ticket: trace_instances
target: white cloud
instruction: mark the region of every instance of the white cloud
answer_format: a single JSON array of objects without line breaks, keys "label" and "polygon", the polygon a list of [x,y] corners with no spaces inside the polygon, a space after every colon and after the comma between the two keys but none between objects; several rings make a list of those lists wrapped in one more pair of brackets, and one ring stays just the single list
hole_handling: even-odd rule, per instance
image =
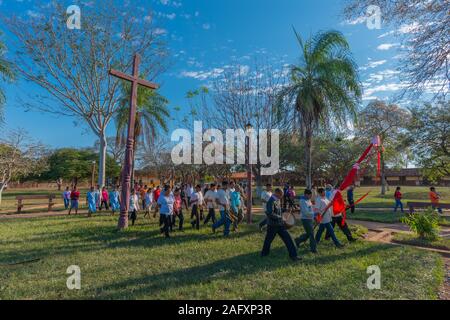
[{"label": "white cloud", "polygon": [[171,20],[175,19],[176,18],[176,14],[174,13],[170,14],[167,14],[166,17]]},{"label": "white cloud", "polygon": [[415,33],[419,31],[420,26],[421,25],[416,22],[414,22],[410,24],[404,24],[400,26],[397,30],[393,30],[382,34],[383,35],[378,36],[378,38],[384,38],[384,37],[396,34],[402,34]]},{"label": "white cloud", "polygon": [[367,80],[370,83],[378,83],[384,80],[388,80],[392,79],[400,73],[399,71],[390,69],[386,69],[375,73],[370,74]]},{"label": "white cloud", "polygon": [[397,46],[399,45],[396,43],[385,43],[380,45],[376,48],[379,50],[385,51]]},{"label": "white cloud", "polygon": [[362,67],[360,67],[360,70],[365,70],[375,68],[384,64],[388,61],[386,60],[380,60],[378,61],[370,61],[369,63]]},{"label": "white cloud", "polygon": [[346,20],[344,23],[344,24],[351,25],[361,24],[366,22],[367,21],[367,17],[363,16],[361,16],[353,20]]},{"label": "white cloud", "polygon": [[211,27],[211,25],[207,23],[206,23],[202,25],[202,28],[206,30],[209,30]]},{"label": "white cloud", "polygon": [[38,12],[31,10],[27,10],[27,12],[26,12],[29,17],[33,18],[37,18],[41,16]]},{"label": "white cloud", "polygon": [[154,30],[154,34],[156,35],[160,35],[167,34],[167,30],[162,28],[157,28]]},{"label": "white cloud", "polygon": [[394,83],[390,83],[382,84],[377,86],[373,86],[364,90],[364,97],[366,97],[366,98],[371,96],[375,93],[382,92],[391,92],[401,90],[407,87],[407,83],[396,82]]},{"label": "white cloud", "polygon": [[175,13],[171,13],[169,14],[161,12],[157,12],[157,16],[163,18],[169,19],[170,20],[174,20],[176,18],[176,14]]},{"label": "white cloud", "polygon": [[202,81],[219,77],[225,70],[222,68],[214,68],[214,69],[207,71],[185,71],[181,72],[181,77],[187,78],[191,78]]}]

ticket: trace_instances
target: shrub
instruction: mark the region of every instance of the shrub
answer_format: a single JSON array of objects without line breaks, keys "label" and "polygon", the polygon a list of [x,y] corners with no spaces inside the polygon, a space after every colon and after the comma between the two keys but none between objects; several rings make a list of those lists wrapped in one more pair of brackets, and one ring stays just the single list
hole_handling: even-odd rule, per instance
[{"label": "shrub", "polygon": [[439,217],[432,208],[428,208],[425,212],[421,213],[414,213],[403,218],[402,217],[402,222],[408,225],[410,229],[418,235],[421,239],[425,239],[434,240],[438,238],[439,234]]}]

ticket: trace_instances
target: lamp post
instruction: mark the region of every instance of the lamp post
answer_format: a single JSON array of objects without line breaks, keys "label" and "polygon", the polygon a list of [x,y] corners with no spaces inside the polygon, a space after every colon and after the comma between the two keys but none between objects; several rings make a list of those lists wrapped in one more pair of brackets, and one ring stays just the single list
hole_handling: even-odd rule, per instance
[{"label": "lamp post", "polygon": [[252,169],[250,153],[251,149],[250,142],[250,135],[252,132],[253,127],[249,122],[245,127],[247,132],[246,139],[246,154],[247,176],[247,223],[250,224],[252,223]]},{"label": "lamp post", "polygon": [[92,161],[92,166],[91,181],[91,187],[94,187],[95,177],[95,171],[96,161],[94,161],[96,160]]}]

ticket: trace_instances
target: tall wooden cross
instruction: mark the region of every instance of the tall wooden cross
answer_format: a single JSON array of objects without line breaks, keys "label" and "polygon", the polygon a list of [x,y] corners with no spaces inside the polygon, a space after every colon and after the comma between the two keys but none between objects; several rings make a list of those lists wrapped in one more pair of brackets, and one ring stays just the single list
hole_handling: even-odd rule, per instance
[{"label": "tall wooden cross", "polygon": [[122,188],[121,193],[121,208],[118,226],[119,229],[124,229],[128,227],[128,216],[130,195],[131,185],[132,165],[134,150],[134,132],[136,117],[137,102],[138,86],[140,85],[154,90],[158,88],[158,85],[139,78],[139,68],[141,60],[141,56],[135,53],[133,64],[133,74],[129,75],[116,70],[110,70],[110,75],[131,82],[132,87],[130,100],[129,117],[126,148],[125,159],[121,177],[121,184]]}]

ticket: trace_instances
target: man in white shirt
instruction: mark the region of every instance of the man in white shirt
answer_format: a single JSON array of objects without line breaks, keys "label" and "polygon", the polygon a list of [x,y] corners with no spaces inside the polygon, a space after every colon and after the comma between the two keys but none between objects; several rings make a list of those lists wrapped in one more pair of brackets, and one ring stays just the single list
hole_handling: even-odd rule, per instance
[{"label": "man in white shirt", "polygon": [[329,207],[324,213],[324,211],[329,205],[331,201],[327,199],[324,188],[319,188],[318,191],[319,196],[316,199],[315,203],[315,207],[318,213],[322,215],[320,225],[315,237],[316,243],[319,243],[321,239],[322,234],[325,229],[332,239],[337,248],[342,248],[343,246],[339,241],[334,233],[334,229],[331,223],[332,221],[332,207]]},{"label": "man in white shirt", "polygon": [[313,210],[313,206],[311,201],[312,193],[310,189],[306,189],[303,196],[300,197],[301,220],[305,233],[301,235],[294,240],[298,248],[301,243],[303,243],[309,239],[310,245],[310,251],[316,254],[317,252],[316,243],[314,235],[314,220],[315,214]]},{"label": "man in white shirt", "polygon": [[216,201],[221,217],[214,225],[213,223],[212,230],[215,234],[216,229],[224,225],[224,236],[228,237],[230,230],[231,220],[229,214],[230,202],[226,192],[228,188],[228,182],[224,181],[221,188],[217,192],[216,197]]},{"label": "man in white shirt", "polygon": [[216,218],[215,214],[216,202],[217,188],[216,184],[212,183],[209,190],[205,193],[204,200],[205,201],[208,212],[207,216],[204,222],[205,226],[209,221],[210,220],[212,220],[213,224],[216,223]]},{"label": "man in white shirt", "polygon": [[[272,190],[272,185],[270,184],[266,184],[266,190],[264,190],[261,194],[261,198],[263,210],[266,215],[267,209],[266,207],[268,202],[272,196],[273,195]],[[259,225],[260,230],[261,232],[263,231],[263,227],[267,225],[267,217],[261,221]]]},{"label": "man in white shirt", "polygon": [[161,233],[164,233],[165,237],[168,238],[170,237],[169,233],[172,219],[174,203],[174,197],[171,191],[171,186],[165,186],[163,192],[158,199],[157,203],[159,207],[160,217],[161,217],[162,227],[160,230]]},{"label": "man in white shirt", "polygon": [[187,198],[188,206],[190,206],[190,201],[191,197],[194,192],[194,190],[191,184],[187,184],[185,188],[185,195]]},{"label": "man in white shirt", "polygon": [[197,229],[198,231],[200,228],[200,208],[203,204],[203,196],[201,192],[201,186],[197,185],[195,189],[195,192],[191,194],[190,200],[191,214],[191,219],[192,219],[191,223],[192,227]]}]

